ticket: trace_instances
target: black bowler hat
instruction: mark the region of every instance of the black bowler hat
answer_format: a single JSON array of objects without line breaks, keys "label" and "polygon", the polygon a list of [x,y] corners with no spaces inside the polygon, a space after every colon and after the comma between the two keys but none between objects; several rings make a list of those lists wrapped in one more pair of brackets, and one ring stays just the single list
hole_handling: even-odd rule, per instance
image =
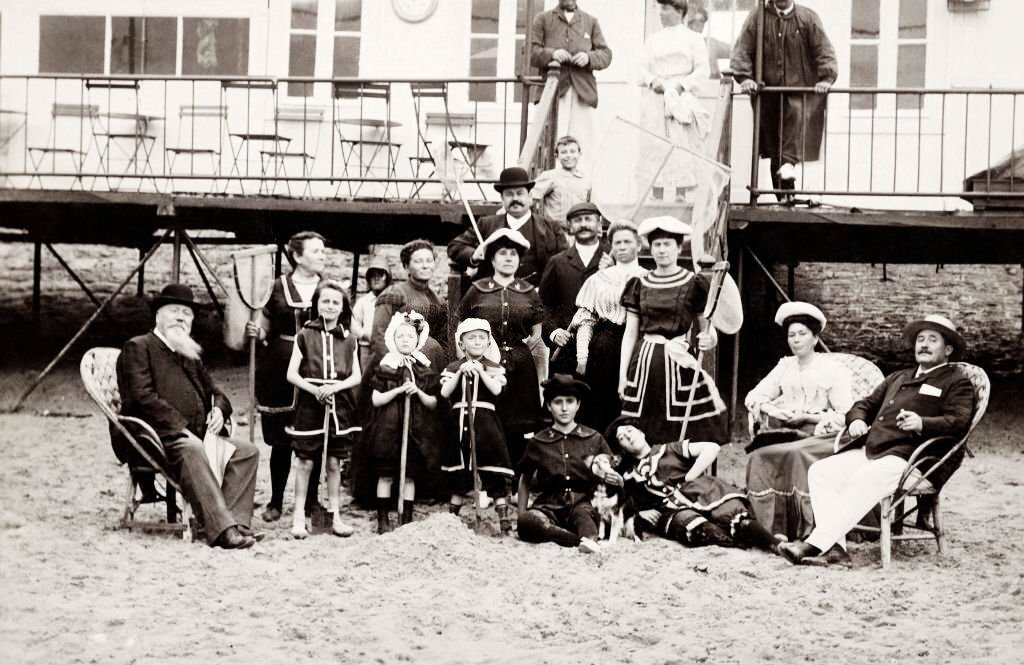
[{"label": "black bowler hat", "polygon": [[200,310],[204,306],[194,300],[191,288],[186,285],[180,284],[169,284],[163,288],[161,292],[156,296],[152,302],[152,310],[154,313],[164,306],[171,304],[179,304],[188,306],[192,309],[194,314],[199,308]]},{"label": "black bowler hat", "polygon": [[566,221],[570,220],[579,215],[586,214],[594,214],[600,217],[601,213],[598,207],[592,202],[586,201],[573,205],[566,214]]},{"label": "black bowler hat", "polygon": [[555,398],[561,396],[571,396],[580,399],[589,394],[590,388],[587,383],[572,376],[567,374],[554,374],[553,376],[542,383],[543,391],[543,399],[545,404],[549,403]]},{"label": "black bowler hat", "polygon": [[508,167],[503,170],[499,177],[499,182],[495,183],[494,187],[499,193],[509,188],[524,187],[531,190],[535,183],[529,176],[525,169],[518,167]]}]

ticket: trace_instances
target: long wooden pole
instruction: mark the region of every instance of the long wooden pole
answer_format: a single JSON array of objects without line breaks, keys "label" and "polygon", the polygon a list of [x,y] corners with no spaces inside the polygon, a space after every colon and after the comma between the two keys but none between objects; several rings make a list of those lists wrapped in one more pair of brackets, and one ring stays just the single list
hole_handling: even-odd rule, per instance
[{"label": "long wooden pole", "polygon": [[[256,356],[257,336],[251,336],[249,342],[249,397],[248,424],[249,442],[254,444],[255,417],[258,406],[255,389],[256,379]],[[251,298],[256,289],[255,255],[248,258],[251,262],[250,269],[250,287],[249,292]],[[255,309],[250,312],[250,321],[258,321],[260,310]]]},{"label": "long wooden pole", "polygon": [[411,396],[407,393],[404,397],[403,424],[400,457],[399,479],[397,509],[399,522],[401,522],[401,516],[403,511],[405,499],[405,487],[410,421]]}]

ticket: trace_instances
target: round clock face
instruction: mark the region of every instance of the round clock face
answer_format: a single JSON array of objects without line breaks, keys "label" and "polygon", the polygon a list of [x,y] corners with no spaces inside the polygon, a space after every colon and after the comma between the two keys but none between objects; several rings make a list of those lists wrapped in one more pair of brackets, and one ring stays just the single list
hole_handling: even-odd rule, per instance
[{"label": "round clock face", "polygon": [[419,22],[424,20],[431,16],[437,8],[438,0],[392,0],[392,4],[395,12],[399,17],[408,22]]}]

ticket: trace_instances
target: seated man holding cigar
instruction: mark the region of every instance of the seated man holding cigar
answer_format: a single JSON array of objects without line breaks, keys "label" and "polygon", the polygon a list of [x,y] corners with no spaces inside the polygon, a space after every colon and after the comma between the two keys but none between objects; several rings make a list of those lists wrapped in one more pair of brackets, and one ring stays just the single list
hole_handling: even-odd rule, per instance
[{"label": "seated man holding cigar", "polygon": [[252,533],[250,526],[259,455],[256,446],[240,441],[231,441],[235,449],[223,470],[223,482],[218,482],[207,458],[202,439],[208,431],[220,433],[231,413],[231,406],[226,395],[215,386],[200,357],[201,348],[190,335],[196,307],[190,287],[171,283],[154,300],[155,326],[151,332],[132,338],[124,345],[116,366],[118,387],[123,400],[123,414],[140,418],[153,426],[163,445],[168,473],[177,481],[202,522],[205,535],[211,546],[233,549],[250,548],[262,535]]},{"label": "seated man holding cigar", "polygon": [[950,320],[941,315],[928,315],[924,319],[912,322],[904,330],[904,338],[913,347],[917,366],[892,373],[870,395],[854,404],[846,416],[849,439],[840,452],[815,463],[808,470],[808,486],[816,526],[806,540],[781,544],[778,549],[791,563],[809,565],[852,564],[845,546],[845,534],[881,499],[895,490],[914,449],[929,438],[944,435],[960,438],[968,431],[973,410],[974,392],[970,380],[948,362],[952,354],[964,349],[964,341]]}]

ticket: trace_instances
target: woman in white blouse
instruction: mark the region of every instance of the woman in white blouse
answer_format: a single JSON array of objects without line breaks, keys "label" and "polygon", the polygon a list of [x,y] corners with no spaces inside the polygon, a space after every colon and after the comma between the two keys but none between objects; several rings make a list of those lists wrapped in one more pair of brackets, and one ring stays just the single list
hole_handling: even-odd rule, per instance
[{"label": "woman in white blouse", "polygon": [[745,404],[755,423],[755,435],[747,468],[747,488],[755,514],[759,521],[774,533],[782,533],[791,539],[803,537],[814,526],[807,484],[807,470],[812,463],[831,454],[835,434],[843,428],[845,414],[852,405],[851,378],[848,369],[815,350],[827,320],[819,308],[805,302],[792,302],[781,305],[774,320],[786,333],[788,345],[793,355],[782,358],[775,367],[746,397]]},{"label": "woman in white blouse", "polygon": [[[655,134],[667,138],[673,143],[702,153],[705,138],[710,130],[711,114],[697,97],[710,78],[710,71],[706,45],[702,36],[688,28],[683,21],[687,11],[687,0],[658,0],[659,15],[663,29],[651,35],[644,44],[639,61],[639,82],[642,89],[639,107],[641,125]],[[691,159],[680,150],[665,164],[654,185],[654,199],[670,198],[674,194],[677,201],[685,200],[687,191],[696,185]]]}]

